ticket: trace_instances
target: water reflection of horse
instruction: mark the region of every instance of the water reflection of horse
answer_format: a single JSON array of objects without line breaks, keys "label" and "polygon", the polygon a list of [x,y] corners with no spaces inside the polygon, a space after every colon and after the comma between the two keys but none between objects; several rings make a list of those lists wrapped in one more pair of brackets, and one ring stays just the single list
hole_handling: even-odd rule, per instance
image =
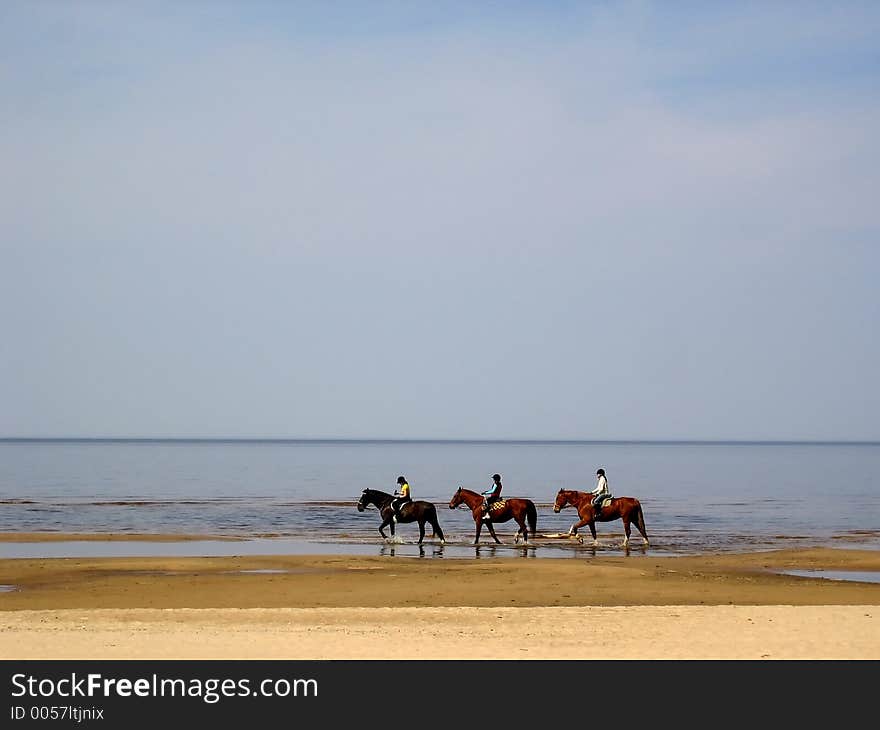
[{"label": "water reflection of horse", "polygon": [[[424,538],[426,522],[431,524],[433,531],[432,537],[440,537],[441,544],[445,543],[444,535],[438,521],[436,508],[433,503],[420,500],[405,503],[401,508],[398,523],[405,523],[418,522],[420,535],[418,543],[421,544]],[[388,538],[383,529],[389,525],[392,538],[395,534],[395,524],[392,518],[394,513],[391,505],[394,495],[377,490],[369,489],[364,489],[357,503],[358,512],[363,512],[370,503],[378,508],[382,521],[378,529],[383,538]]]},{"label": "water reflection of horse", "polygon": [[534,504],[531,500],[523,498],[507,498],[495,503],[490,511],[488,520],[483,519],[483,496],[476,492],[459,487],[449,504],[451,510],[463,503],[471,510],[475,525],[475,536],[473,544],[478,543],[482,526],[484,522],[495,542],[501,544],[493,528],[493,523],[502,523],[514,518],[519,527],[514,542],[519,542],[520,535],[527,543],[529,529],[534,537],[536,529],[537,511]]},{"label": "water reflection of horse", "polygon": [[571,526],[569,534],[576,535],[579,528],[588,524],[595,544],[597,540],[597,535],[595,527],[595,521],[607,522],[622,518],[625,533],[624,546],[628,545],[630,534],[630,525],[634,524],[641,534],[646,546],[648,541],[641,504],[638,499],[631,497],[616,497],[606,501],[597,514],[592,504],[594,494],[587,492],[560,489],[556,497],[553,511],[557,513],[566,506],[572,506],[576,507],[580,520]]}]

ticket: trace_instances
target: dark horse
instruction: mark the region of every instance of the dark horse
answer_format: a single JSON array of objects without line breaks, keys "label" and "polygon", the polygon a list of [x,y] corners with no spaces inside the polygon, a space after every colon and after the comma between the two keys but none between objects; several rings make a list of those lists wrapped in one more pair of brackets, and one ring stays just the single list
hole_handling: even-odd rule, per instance
[{"label": "dark horse", "polygon": [[[418,522],[420,534],[418,544],[421,544],[424,538],[426,522],[430,523],[433,529],[433,536],[440,538],[441,544],[445,544],[444,535],[438,521],[436,508],[433,503],[419,500],[405,503],[400,510],[399,523]],[[364,489],[362,494],[357,504],[358,511],[363,512],[370,503],[378,508],[382,521],[379,527],[379,531],[383,538],[388,538],[383,529],[389,525],[392,538],[395,534],[395,524],[392,518],[394,513],[391,504],[395,496],[378,490]]]},{"label": "dark horse", "polygon": [[576,507],[580,520],[572,525],[569,531],[569,535],[576,535],[579,528],[588,524],[595,544],[597,540],[595,521],[607,522],[622,518],[625,532],[624,546],[628,545],[630,534],[630,525],[634,523],[642,536],[646,546],[648,542],[642,509],[638,499],[631,497],[617,497],[606,500],[597,513],[592,505],[593,493],[559,489],[554,505],[554,512],[559,513],[561,509],[569,505]]},{"label": "dark horse", "polygon": [[[534,504],[531,500],[523,498],[508,498],[494,502],[489,514],[490,520],[484,520],[482,510],[483,496],[473,491],[459,487],[449,504],[451,510],[463,503],[471,509],[476,529],[473,545],[478,543],[483,521],[496,543],[500,543],[492,524],[503,522],[513,519],[518,523],[519,529],[514,537],[517,543],[521,535],[527,543],[529,529],[534,537],[536,529],[537,511]],[[528,530],[526,525],[528,519]]]}]

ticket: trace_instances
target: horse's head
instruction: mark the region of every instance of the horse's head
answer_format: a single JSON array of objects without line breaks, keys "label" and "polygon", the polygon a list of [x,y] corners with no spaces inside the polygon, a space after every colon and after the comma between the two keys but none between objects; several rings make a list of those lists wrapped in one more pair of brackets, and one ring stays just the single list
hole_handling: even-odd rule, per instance
[{"label": "horse's head", "polygon": [[363,512],[365,509],[368,503],[367,499],[369,490],[368,489],[364,489],[357,503],[357,508],[359,512]]},{"label": "horse's head", "polygon": [[460,486],[450,501],[449,506],[450,509],[454,509],[459,506],[462,502],[462,488]]},{"label": "horse's head", "polygon": [[555,513],[559,513],[569,502],[569,497],[568,493],[564,489],[560,489],[557,495],[555,500],[553,509]]}]

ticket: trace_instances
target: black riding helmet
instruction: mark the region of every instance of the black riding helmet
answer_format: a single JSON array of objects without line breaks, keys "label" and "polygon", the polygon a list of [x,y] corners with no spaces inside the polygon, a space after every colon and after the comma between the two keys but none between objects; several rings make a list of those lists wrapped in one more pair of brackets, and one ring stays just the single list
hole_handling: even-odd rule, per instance
[{"label": "black riding helmet", "polygon": [[406,482],[406,478],[403,476],[399,476],[397,480],[397,483],[401,485],[405,484]]},{"label": "black riding helmet", "polygon": [[596,471],[597,476],[605,476],[605,473],[604,469],[601,468]]},{"label": "black riding helmet", "polygon": [[492,476],[493,481],[497,482],[501,481],[501,475],[496,473]]}]

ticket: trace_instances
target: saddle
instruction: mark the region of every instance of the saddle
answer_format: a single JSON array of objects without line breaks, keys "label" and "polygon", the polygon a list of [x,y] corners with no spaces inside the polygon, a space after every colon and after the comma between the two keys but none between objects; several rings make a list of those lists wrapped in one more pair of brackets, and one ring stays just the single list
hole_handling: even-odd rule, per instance
[{"label": "saddle", "polygon": [[506,499],[497,499],[489,503],[488,508],[488,513],[492,513],[492,512],[503,508],[506,503]]},{"label": "saddle", "polygon": [[598,509],[602,509],[611,505],[613,498],[614,497],[608,496],[602,499],[598,504]]}]

